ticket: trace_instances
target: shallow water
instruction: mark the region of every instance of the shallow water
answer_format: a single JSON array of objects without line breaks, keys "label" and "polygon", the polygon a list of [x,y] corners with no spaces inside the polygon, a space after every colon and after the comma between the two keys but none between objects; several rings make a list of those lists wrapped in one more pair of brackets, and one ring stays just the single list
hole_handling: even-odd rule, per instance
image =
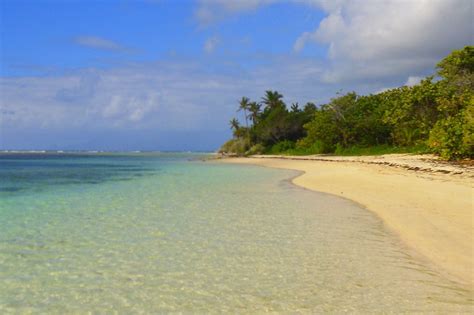
[{"label": "shallow water", "polygon": [[298,188],[288,181],[298,173],[250,166],[216,164],[195,160],[196,155],[170,154],[96,155],[0,155],[0,313],[64,313],[117,311],[121,313],[158,312],[213,313],[230,312],[244,313],[277,312],[283,313],[348,312],[364,313],[449,312],[473,312],[472,292],[444,278],[410,253],[372,214],[347,200]]}]

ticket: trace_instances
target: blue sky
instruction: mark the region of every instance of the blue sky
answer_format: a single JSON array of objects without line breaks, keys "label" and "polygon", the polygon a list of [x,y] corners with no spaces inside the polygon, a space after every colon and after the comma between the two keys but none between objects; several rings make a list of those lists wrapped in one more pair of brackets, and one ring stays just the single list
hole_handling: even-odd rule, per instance
[{"label": "blue sky", "polygon": [[0,149],[203,150],[215,150],[230,134],[227,123],[235,114],[236,102],[243,94],[258,101],[266,89],[276,89],[284,95],[287,102],[325,102],[341,90],[374,93],[390,87],[416,83],[419,78],[432,73],[435,63],[452,50],[472,43],[472,0],[421,0],[417,1],[389,0],[348,1],[304,0],[284,1],[280,0],[114,1],[2,0],[1,4],[0,106]]},{"label": "blue sky", "polygon": [[[306,6],[278,3],[257,14],[249,14],[239,18],[232,17],[211,25],[200,25],[193,15],[197,5],[192,1],[160,1],[156,2],[114,1],[38,1],[3,1],[3,19],[2,26],[4,75],[28,75],[25,65],[37,65],[45,67],[57,67],[63,69],[94,66],[105,66],[114,61],[149,61],[176,56],[187,58],[204,58],[206,51],[202,48],[210,38],[219,38],[215,54],[223,57],[237,52],[241,56],[233,56],[245,64],[246,54],[284,54],[290,52],[295,38],[320,20],[323,16],[322,12],[311,12]],[[98,45],[95,50],[91,41],[89,45],[79,39],[87,37],[106,40],[117,45],[108,48]],[[308,49],[311,55],[322,55],[324,50],[321,46]]]}]

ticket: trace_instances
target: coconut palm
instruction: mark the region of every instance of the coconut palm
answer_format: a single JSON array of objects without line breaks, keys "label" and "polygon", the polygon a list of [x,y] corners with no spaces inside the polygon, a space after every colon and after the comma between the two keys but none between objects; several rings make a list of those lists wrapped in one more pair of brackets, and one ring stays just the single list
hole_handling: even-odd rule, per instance
[{"label": "coconut palm", "polygon": [[298,112],[299,110],[299,105],[297,101],[296,103],[292,103],[291,108],[292,111],[294,112]]},{"label": "coconut palm", "polygon": [[251,102],[248,108],[250,113],[249,116],[250,120],[252,121],[254,125],[257,123],[261,108],[261,105],[256,102]]},{"label": "coconut palm", "polygon": [[265,104],[265,108],[272,109],[276,108],[276,107],[284,105],[283,100],[282,102],[283,95],[280,94],[276,91],[267,90],[266,92],[265,90],[265,95],[262,99],[262,103]]},{"label": "coconut palm", "polygon": [[240,128],[240,124],[239,122],[236,118],[232,118],[234,119],[231,119],[229,123],[231,127],[231,129],[235,132]]},{"label": "coconut palm", "polygon": [[239,103],[239,107],[238,111],[244,110],[244,114],[246,126],[248,129],[248,120],[247,111],[249,108],[249,104],[250,99],[246,97],[242,97],[242,98]]}]

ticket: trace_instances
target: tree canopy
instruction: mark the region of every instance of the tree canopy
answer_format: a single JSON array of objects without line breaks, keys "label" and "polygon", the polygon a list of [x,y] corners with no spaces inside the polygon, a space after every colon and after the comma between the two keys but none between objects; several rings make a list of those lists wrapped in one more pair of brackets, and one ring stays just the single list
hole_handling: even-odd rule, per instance
[{"label": "tree canopy", "polygon": [[468,46],[460,50],[455,50],[437,64],[437,76],[427,77],[415,86],[404,86],[388,90],[381,93],[361,96],[354,92],[339,95],[328,102],[319,106],[309,102],[301,109],[298,103],[294,103],[288,108],[279,92],[267,90],[259,103],[245,97],[241,99],[238,110],[244,111],[246,126],[242,127],[235,118],[231,123],[235,136],[221,148],[221,152],[230,152],[238,154],[273,153],[308,154],[333,153],[340,154],[361,151],[360,148],[385,148],[389,152],[400,152],[414,150],[435,153],[446,159],[469,158],[474,157],[474,46]]}]

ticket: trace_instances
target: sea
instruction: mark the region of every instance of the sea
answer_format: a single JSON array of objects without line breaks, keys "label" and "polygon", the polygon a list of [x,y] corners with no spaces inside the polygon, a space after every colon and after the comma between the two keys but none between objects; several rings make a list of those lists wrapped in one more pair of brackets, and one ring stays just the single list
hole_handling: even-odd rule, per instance
[{"label": "sea", "polygon": [[373,314],[390,313],[468,313],[474,312],[473,291],[449,279],[409,249],[372,213],[352,201],[300,188],[290,182],[299,172],[244,165],[236,165],[208,160],[209,154],[197,153],[121,152],[2,152],[0,156],[0,314],[162,313],[207,314],[235,313],[243,314],[278,313],[284,314],[345,313]]}]

